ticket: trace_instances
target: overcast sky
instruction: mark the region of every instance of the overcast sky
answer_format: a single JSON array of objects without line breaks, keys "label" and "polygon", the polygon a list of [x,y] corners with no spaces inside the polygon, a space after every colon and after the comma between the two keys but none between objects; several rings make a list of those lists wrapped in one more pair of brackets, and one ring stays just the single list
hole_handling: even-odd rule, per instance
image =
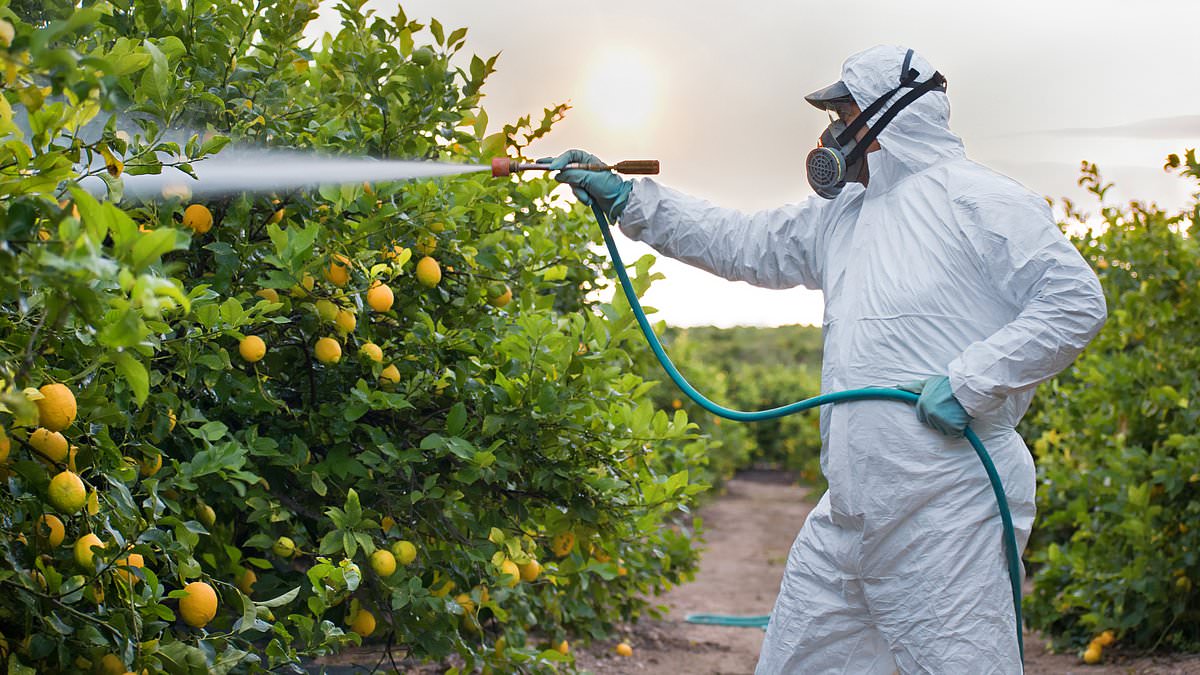
[{"label": "overcast sky", "polygon": [[[411,0],[401,3],[410,18],[437,18],[448,28],[469,27],[465,55],[502,53],[484,91],[492,131],[526,113],[539,118],[543,108],[566,101],[575,107],[548,138],[530,148],[531,156],[551,155],[577,146],[608,160],[655,158],[662,160],[661,182],[726,206],[752,211],[806,199],[810,194],[802,163],[828,119],[803,101],[803,95],[838,79],[845,56],[880,43],[913,46],[948,78],[952,129],[962,137],[971,157],[1013,177],[1044,196],[1071,196],[1087,210],[1097,210],[1076,185],[1080,160],[1096,161],[1107,179],[1117,182],[1110,201],[1140,199],[1174,207],[1185,202],[1190,185],[1160,169],[1167,154],[1200,145],[1200,51],[1196,47],[1200,4],[1194,0],[1045,0],[996,3],[911,1],[808,2],[772,0],[741,3],[706,0],[606,0],[602,2],[459,0]],[[675,325],[771,325],[821,322],[821,293],[801,289],[774,291],[726,281],[662,257],[656,268],[668,277],[655,283],[644,302],[660,310],[654,317]],[[629,261],[651,249],[619,236],[622,255]],[[336,15],[326,10],[313,32],[336,31]],[[371,1],[367,6],[390,18],[396,3]]]}]

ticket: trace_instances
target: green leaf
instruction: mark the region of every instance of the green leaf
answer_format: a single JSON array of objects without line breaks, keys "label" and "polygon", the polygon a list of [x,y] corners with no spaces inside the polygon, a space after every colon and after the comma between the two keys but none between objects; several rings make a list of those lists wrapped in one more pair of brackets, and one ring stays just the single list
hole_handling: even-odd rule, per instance
[{"label": "green leaf", "polygon": [[175,248],[177,236],[175,230],[167,228],[160,228],[147,233],[140,237],[134,246],[131,261],[134,272],[139,272],[151,265],[157,263],[161,256]]},{"label": "green leaf", "polygon": [[296,587],[291,590],[284,593],[272,599],[255,603],[260,606],[270,608],[276,608],[287,604],[295,600],[298,596],[301,587]]},{"label": "green leaf", "polygon": [[134,393],[136,402],[140,406],[145,403],[149,393],[149,375],[144,365],[130,352],[123,351],[115,354],[114,361],[117,369],[130,386]]},{"label": "green leaf", "polygon": [[467,414],[465,406],[462,402],[457,402],[451,408],[447,416],[447,433],[451,436],[456,436],[460,435],[464,428],[467,420]]}]

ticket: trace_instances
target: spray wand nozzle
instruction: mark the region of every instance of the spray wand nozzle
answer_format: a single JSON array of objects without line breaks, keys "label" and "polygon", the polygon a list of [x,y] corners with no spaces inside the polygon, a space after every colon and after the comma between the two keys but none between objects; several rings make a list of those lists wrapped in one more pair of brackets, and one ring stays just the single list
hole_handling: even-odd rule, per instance
[{"label": "spray wand nozzle", "polygon": [[[614,171],[625,174],[655,175],[659,174],[659,160],[627,160],[612,165],[597,163],[571,163],[566,165],[564,169],[573,169],[599,171]],[[491,165],[493,177],[505,177],[520,171],[537,170],[544,171],[549,170],[549,164],[527,163],[505,157],[497,157],[492,160]]]}]

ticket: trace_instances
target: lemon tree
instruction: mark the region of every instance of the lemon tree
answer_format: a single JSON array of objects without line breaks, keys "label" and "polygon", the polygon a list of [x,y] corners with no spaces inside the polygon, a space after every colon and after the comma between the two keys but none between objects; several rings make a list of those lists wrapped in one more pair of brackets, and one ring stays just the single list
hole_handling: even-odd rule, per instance
[{"label": "lemon tree", "polygon": [[[1197,430],[1200,353],[1197,324],[1200,313],[1200,207],[1194,199],[1175,213],[1137,201],[1120,207],[1100,201],[1099,213],[1091,219],[1067,201],[1068,222],[1100,225],[1073,240],[1101,278],[1110,315],[1104,328],[1074,365],[1042,388],[1022,430],[1039,466],[1038,521],[1028,551],[1035,589],[1026,602],[1026,615],[1033,626],[1057,636],[1060,647],[1076,646],[1086,659],[1100,660],[1102,648],[1117,640],[1122,647],[1200,650],[1200,616],[1197,611],[1200,574],[1200,435]],[[1200,184],[1200,165],[1193,150],[1169,157],[1166,168],[1180,173],[1182,179]],[[1101,200],[1109,189],[1094,164],[1084,163],[1081,182]]]},{"label": "lemon tree", "polygon": [[[0,622],[13,672],[144,671],[180,673],[281,670],[367,639],[405,651],[413,661],[458,656],[468,669],[545,673],[571,664],[566,636],[601,637],[649,610],[647,597],[687,578],[695,564],[694,533],[680,517],[703,488],[708,446],[683,411],[661,409],[630,355],[645,349],[627,304],[590,299],[612,274],[590,245],[598,235],[587,212],[555,195],[551,180],[497,181],[483,175],[215,197],[189,193],[189,172],[231,143],[376,157],[483,163],[549,134],[566,106],[501,126],[488,120],[480,90],[497,61],[464,53],[467,32],[395,13],[380,17],[355,0],[329,8],[342,19],[336,32],[313,41],[303,36],[318,7],[311,0],[113,0],[84,3],[0,2],[0,56],[5,64],[0,113],[0,449],[5,478],[0,506]],[[123,196],[128,176],[157,173],[172,179],[158,199],[138,201]],[[646,258],[634,267],[640,293],[651,283]]]}]

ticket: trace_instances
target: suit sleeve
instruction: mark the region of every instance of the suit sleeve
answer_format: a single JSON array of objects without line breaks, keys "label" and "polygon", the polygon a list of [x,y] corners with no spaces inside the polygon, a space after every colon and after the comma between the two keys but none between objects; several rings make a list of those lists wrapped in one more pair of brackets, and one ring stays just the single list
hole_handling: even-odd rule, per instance
[{"label": "suit sleeve", "polygon": [[1046,202],[1032,194],[1018,200],[1009,195],[990,195],[980,199],[955,201],[963,216],[964,228],[985,273],[1016,310],[1016,317],[984,340],[971,344],[949,364],[949,376],[954,395],[968,413],[976,418],[1001,406],[1008,395],[1029,389],[1054,376],[1072,363],[1102,327],[1107,317],[1106,301],[1095,273],[1057,226]]},{"label": "suit sleeve", "polygon": [[813,197],[804,202],[749,214],[721,207],[661,185],[651,179],[638,179],[618,223],[622,232],[631,238],[645,242],[661,253],[729,280],[744,281],[756,286],[779,289],[803,285],[813,290],[821,287],[821,253],[826,226],[832,211],[830,200]]}]

